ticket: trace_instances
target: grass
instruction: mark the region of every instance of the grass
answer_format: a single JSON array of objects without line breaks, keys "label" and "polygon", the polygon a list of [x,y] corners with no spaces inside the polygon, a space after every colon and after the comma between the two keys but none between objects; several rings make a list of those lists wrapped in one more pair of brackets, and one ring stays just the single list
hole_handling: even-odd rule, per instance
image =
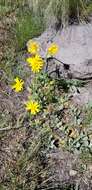
[{"label": "grass", "polygon": [[29,6],[27,2],[28,1],[22,0],[14,0],[16,1],[10,0],[2,0],[0,3],[0,14],[1,20],[3,16],[7,16],[11,13],[14,12],[16,20],[15,25],[15,27],[13,24],[12,32],[14,29],[14,32],[16,36],[16,41],[17,47],[22,48],[27,41],[28,40],[31,38],[36,37],[41,34],[42,30],[43,32],[43,27],[44,25],[42,21],[42,18],[40,17],[34,17],[33,13],[32,12],[31,10],[30,12]]},{"label": "grass", "polygon": [[14,11],[15,10],[19,7],[22,6],[20,7],[25,6],[23,5],[27,2],[24,0],[14,0],[16,1],[10,0],[0,0],[0,16],[4,16],[10,12]]},{"label": "grass", "polygon": [[15,29],[17,43],[20,48],[23,48],[21,47],[25,46],[26,43],[29,39],[39,36],[43,30],[43,28],[42,19],[38,17],[38,19],[36,16],[36,18],[31,14],[33,13],[29,11],[31,10],[26,9],[25,11],[25,8],[23,12],[23,10],[20,12],[18,12],[17,17]]},{"label": "grass", "polygon": [[[40,18],[38,17],[35,18],[31,11],[30,11],[27,1],[21,0],[21,1],[16,0],[15,2],[9,0],[7,1],[2,0],[0,3],[0,16],[2,25],[7,29],[3,31],[7,36],[7,41],[5,41],[3,36],[2,34],[2,40],[3,46],[2,50],[3,50],[1,63],[0,68],[3,69],[6,74],[8,78],[12,79],[14,75],[15,75],[19,73],[23,73],[22,70],[22,65],[18,64],[17,63],[16,70],[15,69],[16,62],[15,57],[20,57],[20,52],[22,48],[24,48],[28,40],[37,36],[40,35],[43,30],[43,25]],[[3,21],[4,19],[4,23],[3,25]],[[21,56],[22,58],[22,53]],[[8,16],[8,20],[7,18]],[[1,33],[3,34],[3,32]],[[14,73],[15,71],[15,74]]]},{"label": "grass", "polygon": [[7,6],[0,5],[0,15],[2,15],[3,16],[11,10],[11,7],[9,6],[5,7]]},{"label": "grass", "polygon": [[37,14],[43,15],[46,20],[47,24],[50,24],[51,22],[51,17],[54,23],[58,21],[62,23],[65,25],[71,22],[71,20],[73,21],[77,20],[77,22],[87,19],[88,16],[92,10],[91,5],[92,7],[92,1],[80,0],[56,0],[58,1],[54,0],[50,1],[46,0],[44,2],[44,4],[42,0],[37,0],[39,1],[33,0],[31,1],[29,0],[30,3],[32,8],[33,8],[33,11]]}]

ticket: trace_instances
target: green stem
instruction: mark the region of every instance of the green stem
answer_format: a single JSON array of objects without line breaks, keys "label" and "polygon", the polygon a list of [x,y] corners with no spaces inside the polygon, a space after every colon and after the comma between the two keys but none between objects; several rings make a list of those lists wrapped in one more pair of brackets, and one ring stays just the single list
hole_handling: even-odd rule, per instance
[{"label": "green stem", "polygon": [[37,74],[35,72],[33,80],[33,85],[32,83],[33,87],[33,95],[35,95],[37,88]]}]

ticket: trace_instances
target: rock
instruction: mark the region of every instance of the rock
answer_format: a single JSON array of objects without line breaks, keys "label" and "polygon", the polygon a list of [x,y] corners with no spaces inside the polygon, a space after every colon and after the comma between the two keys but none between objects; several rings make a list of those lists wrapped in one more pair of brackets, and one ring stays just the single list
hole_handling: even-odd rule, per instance
[{"label": "rock", "polygon": [[[70,65],[70,71],[69,69],[68,74],[70,73],[73,79],[74,78],[79,78],[83,79],[90,78],[92,77],[92,23],[84,24],[86,23],[78,25],[74,25],[68,26],[68,27],[57,32],[53,29],[51,29],[51,28],[46,31],[39,37],[36,40],[40,42],[42,48],[41,50],[41,54],[44,58],[46,54],[46,50],[51,43],[53,42],[57,43],[59,47],[59,51],[56,56],[56,58]],[[61,63],[60,65],[60,73],[62,77],[63,68]],[[52,65],[50,71],[54,70],[55,64]]]},{"label": "rock", "polygon": [[79,88],[80,93],[77,93],[73,94],[73,98],[72,99],[75,105],[76,104],[82,106],[82,105],[86,105],[87,103],[91,103],[92,101],[92,81],[91,81],[83,87]]},{"label": "rock", "polygon": [[[52,60],[49,61],[48,71],[51,75],[52,76],[56,77],[57,76],[66,78],[81,79],[85,80],[92,79],[92,19],[91,22],[87,24],[83,23],[82,23],[79,25],[71,25],[64,29],[60,30],[57,33],[54,28],[50,28],[43,33],[42,35],[35,39],[41,44],[41,48],[42,46],[40,53],[42,57],[45,57],[46,55],[46,51],[49,45],[53,42],[54,42],[59,45],[59,50],[55,58],[67,64],[69,64],[69,69],[66,69],[62,64],[55,60],[54,61]],[[73,97],[74,102],[80,105],[83,105],[87,103],[92,100],[92,91],[91,82],[90,84],[80,89],[80,93],[78,93]],[[55,71],[57,68],[57,73],[52,71]],[[58,64],[58,67],[55,66]]]},{"label": "rock", "polygon": [[92,175],[92,164],[89,164],[88,167],[88,169],[91,173]]},{"label": "rock", "polygon": [[77,175],[77,171],[75,170],[70,170],[69,175],[72,177],[76,175]]}]

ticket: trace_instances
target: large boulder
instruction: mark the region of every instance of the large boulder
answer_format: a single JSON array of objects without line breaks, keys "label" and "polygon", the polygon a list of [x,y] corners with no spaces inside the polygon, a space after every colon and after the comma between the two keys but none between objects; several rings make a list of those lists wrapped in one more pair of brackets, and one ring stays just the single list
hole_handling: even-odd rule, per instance
[{"label": "large boulder", "polygon": [[[83,23],[79,25],[71,25],[64,29],[61,29],[63,30],[57,32],[53,29],[51,29],[51,28],[46,31],[38,38],[36,40],[40,42],[42,48],[41,50],[41,54],[44,58],[46,54],[46,50],[51,43],[53,42],[57,43],[59,47],[59,51],[55,57],[59,60],[64,62],[65,63],[70,65],[70,70],[69,68],[68,74],[70,74],[72,78],[87,79],[91,78],[92,76],[92,23],[88,23],[88,24]],[[50,64],[49,69],[50,72],[55,69],[55,64]],[[59,67],[61,75],[63,70],[62,64],[61,63]],[[57,62],[58,64],[58,61]]]}]

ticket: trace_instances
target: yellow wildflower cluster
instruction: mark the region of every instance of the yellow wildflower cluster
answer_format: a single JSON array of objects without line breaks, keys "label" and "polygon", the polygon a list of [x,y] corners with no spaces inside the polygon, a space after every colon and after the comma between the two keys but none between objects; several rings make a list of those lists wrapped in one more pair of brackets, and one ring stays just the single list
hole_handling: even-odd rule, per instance
[{"label": "yellow wildflower cluster", "polygon": [[[38,43],[34,41],[30,40],[29,40],[27,44],[27,46],[28,52],[32,54],[33,55],[39,54],[38,53],[40,49],[40,47]],[[56,43],[52,43],[48,48],[47,50],[47,54],[49,54],[51,56],[55,55],[58,51],[59,49],[58,45]]]},{"label": "yellow wildflower cluster", "polygon": [[[39,50],[40,48],[38,43],[34,41],[30,40],[29,41],[27,45],[28,52],[31,53],[32,56],[28,58],[27,57],[27,62],[32,69],[33,73],[37,73],[40,72],[40,71],[42,68],[44,64],[44,62],[40,55],[38,55]],[[55,55],[58,51],[58,47],[57,44],[53,43],[52,43],[48,49],[47,52],[47,56],[49,54],[51,56]]]},{"label": "yellow wildflower cluster", "polygon": [[[30,40],[29,40],[27,44],[27,47],[28,53],[32,54],[30,55],[31,56],[27,58],[27,62],[28,64],[31,68],[33,73],[36,73],[41,72],[39,71],[43,68],[44,62],[43,58],[38,54],[40,49],[40,47],[38,43],[34,41]],[[30,100],[26,102],[25,105],[27,111],[31,112],[32,115],[34,115],[40,111],[40,104],[36,101]],[[23,80],[18,78],[17,76],[14,80],[16,82],[12,85],[12,89],[13,89],[17,92],[21,92],[19,91],[23,90],[24,82]],[[47,55],[50,54],[48,55],[52,56],[56,54],[58,50],[58,46],[54,43],[52,43],[48,49],[47,51]]]}]

